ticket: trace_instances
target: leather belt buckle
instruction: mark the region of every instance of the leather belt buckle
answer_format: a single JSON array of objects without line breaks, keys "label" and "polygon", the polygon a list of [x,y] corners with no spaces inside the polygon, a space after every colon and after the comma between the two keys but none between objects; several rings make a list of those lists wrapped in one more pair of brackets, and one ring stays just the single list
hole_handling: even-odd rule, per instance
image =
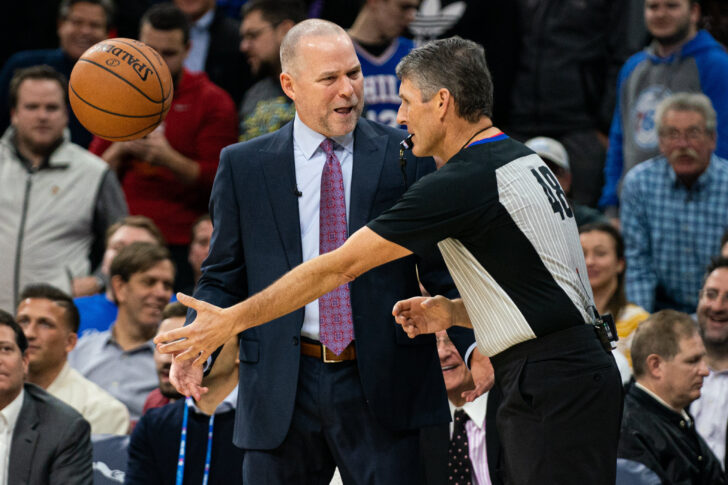
[{"label": "leather belt buckle", "polygon": [[321,344],[322,354],[322,361],[325,363],[336,363],[341,362],[345,359],[342,359],[344,351],[342,351],[342,355],[337,355],[332,351],[325,346],[326,345]]},{"label": "leather belt buckle", "polygon": [[301,353],[307,356],[316,358],[325,363],[337,363],[354,360],[356,359],[356,350],[353,342],[348,345],[341,353],[340,355],[337,355],[332,351],[319,342],[309,342],[305,340],[301,342]]}]

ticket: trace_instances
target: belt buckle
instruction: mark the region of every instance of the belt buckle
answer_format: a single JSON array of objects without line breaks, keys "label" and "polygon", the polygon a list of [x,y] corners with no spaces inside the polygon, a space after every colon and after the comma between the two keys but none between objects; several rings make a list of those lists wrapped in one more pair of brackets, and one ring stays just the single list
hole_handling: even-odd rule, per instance
[{"label": "belt buckle", "polygon": [[[321,344],[322,352],[322,361],[325,363],[335,363],[340,362],[340,360],[336,360],[328,359],[327,356],[327,350],[330,350],[323,344]],[[338,355],[331,353],[337,358],[339,357]]]}]

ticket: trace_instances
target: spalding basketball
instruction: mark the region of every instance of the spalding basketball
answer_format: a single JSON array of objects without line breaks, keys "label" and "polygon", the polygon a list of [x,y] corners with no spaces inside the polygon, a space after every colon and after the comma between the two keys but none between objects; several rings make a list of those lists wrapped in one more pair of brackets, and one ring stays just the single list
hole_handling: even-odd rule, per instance
[{"label": "spalding basketball", "polygon": [[140,41],[124,38],[115,38],[102,41],[89,48],[79,59],[72,70],[69,82],[69,95],[71,107],[81,124],[93,134],[111,141],[122,141],[140,138],[149,133],[163,121],[171,105],[173,93],[173,83],[170,72],[163,58],[153,49]]}]

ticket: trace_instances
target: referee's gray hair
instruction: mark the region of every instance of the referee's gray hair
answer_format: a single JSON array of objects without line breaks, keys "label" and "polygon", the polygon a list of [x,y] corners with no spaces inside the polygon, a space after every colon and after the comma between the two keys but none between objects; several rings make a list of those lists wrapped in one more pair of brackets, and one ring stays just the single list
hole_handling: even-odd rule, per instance
[{"label": "referee's gray hair", "polygon": [[421,93],[423,102],[429,100],[442,88],[447,89],[454,99],[458,115],[470,122],[476,122],[483,116],[492,117],[493,105],[493,87],[490,73],[486,62],[484,50],[480,44],[455,36],[449,38],[431,41],[411,51],[397,64],[396,73],[401,80],[406,79],[413,83]]},{"label": "referee's gray hair", "polygon": [[314,36],[336,36],[341,35],[348,36],[345,30],[336,24],[332,22],[320,19],[307,19],[295,25],[287,32],[282,41],[280,49],[280,56],[282,71],[287,73],[291,72],[295,64],[297,46],[303,38]]},{"label": "referee's gray hair", "polygon": [[696,112],[702,115],[705,121],[705,127],[708,132],[715,133],[717,125],[717,119],[716,112],[710,100],[706,95],[699,93],[680,92],[670,96],[661,101],[658,105],[655,112],[655,121],[658,134],[662,130],[664,115],[669,111],[689,111]]}]

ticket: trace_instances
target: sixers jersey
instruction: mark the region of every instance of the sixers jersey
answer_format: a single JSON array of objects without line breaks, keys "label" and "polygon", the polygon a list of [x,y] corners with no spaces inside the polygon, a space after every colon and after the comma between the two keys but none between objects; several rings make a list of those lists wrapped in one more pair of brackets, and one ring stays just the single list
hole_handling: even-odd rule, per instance
[{"label": "sixers jersey", "polygon": [[412,41],[403,37],[399,37],[379,56],[375,57],[355,41],[353,43],[362,68],[362,72],[364,76],[364,95],[366,115],[367,119],[379,122],[394,127],[399,127],[396,121],[396,116],[400,105],[399,90],[400,82],[395,73],[396,66],[401,59],[413,49],[414,45]]}]

